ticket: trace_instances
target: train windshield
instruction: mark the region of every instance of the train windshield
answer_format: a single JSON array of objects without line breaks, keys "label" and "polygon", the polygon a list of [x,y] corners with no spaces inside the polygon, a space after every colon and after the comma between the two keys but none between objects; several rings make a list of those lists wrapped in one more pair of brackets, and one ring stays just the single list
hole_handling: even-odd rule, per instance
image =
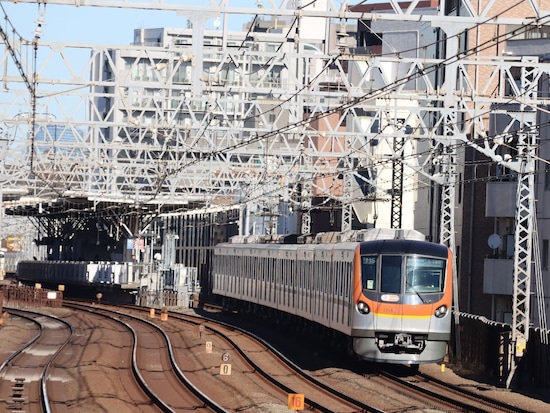
[{"label": "train windshield", "polygon": [[377,270],[376,272],[377,264],[376,266],[377,260],[377,256],[362,256],[361,259],[362,284],[362,288],[369,290],[376,290],[376,278]]},{"label": "train windshield", "polygon": [[443,292],[444,287],[445,267],[445,260],[425,257],[412,256],[407,258],[406,267],[406,292],[423,293],[432,293]]},{"label": "train windshield", "polygon": [[401,293],[402,277],[402,265],[404,257],[400,256],[384,255],[382,256],[362,256],[361,266],[362,276],[362,281],[363,289],[372,290],[377,290],[377,264],[380,260],[381,265],[380,270],[380,291],[384,293]]},{"label": "train windshield", "polygon": [[[362,288],[366,290],[377,291],[384,293],[400,294],[403,290],[403,281],[405,282],[405,292],[417,294],[422,293],[436,293],[443,292],[445,277],[445,267],[446,263],[444,259],[415,256],[389,255],[383,255],[379,256],[361,256]],[[403,280],[403,274],[406,274],[405,280]]]}]

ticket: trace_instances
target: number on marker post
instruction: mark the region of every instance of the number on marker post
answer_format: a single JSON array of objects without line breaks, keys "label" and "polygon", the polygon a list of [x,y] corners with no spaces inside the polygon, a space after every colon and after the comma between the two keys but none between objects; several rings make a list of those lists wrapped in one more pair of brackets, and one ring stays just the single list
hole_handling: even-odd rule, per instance
[{"label": "number on marker post", "polygon": [[231,364],[221,364],[220,367],[220,375],[231,375]]},{"label": "number on marker post", "polygon": [[291,410],[304,410],[305,403],[305,399],[304,394],[289,394],[288,397],[288,408]]}]

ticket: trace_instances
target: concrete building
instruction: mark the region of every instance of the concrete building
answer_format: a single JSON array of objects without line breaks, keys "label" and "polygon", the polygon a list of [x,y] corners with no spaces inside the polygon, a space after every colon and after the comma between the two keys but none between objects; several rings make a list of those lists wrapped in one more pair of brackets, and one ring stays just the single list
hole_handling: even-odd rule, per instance
[{"label": "concrete building", "polygon": [[[352,228],[391,227],[391,213],[388,207],[391,201],[392,167],[386,163],[378,165],[356,160],[344,165],[340,154],[346,151],[346,136],[357,135],[356,124],[375,133],[377,128],[387,134],[398,128],[401,135],[417,126],[407,123],[408,113],[394,113],[398,103],[391,102],[388,117],[399,116],[402,122],[398,127],[389,120],[365,113],[347,121],[337,114],[315,118],[316,111],[333,104],[315,96],[304,101],[301,113],[291,114],[283,107],[300,84],[316,81],[321,93],[339,95],[346,86],[349,78],[364,75],[365,68],[361,61],[348,60],[345,67],[326,68],[327,55],[323,50],[356,49],[355,26],[311,17],[323,25],[301,22],[299,41],[288,42],[290,28],[278,20],[255,20],[246,26],[244,32],[202,31],[203,46],[199,48],[193,38],[198,35],[193,27],[182,29],[135,29],[133,46],[125,50],[112,50],[108,59],[98,57],[93,75],[96,82],[104,78],[121,79],[117,87],[125,98],[119,100],[95,92],[100,115],[91,114],[98,122],[105,118],[121,127],[105,128],[102,139],[118,142],[117,148],[107,155],[134,169],[136,182],[141,180],[139,147],[157,146],[166,150],[147,154],[156,164],[161,157],[166,168],[176,171],[180,162],[198,159],[214,145],[222,145],[227,133],[236,134],[241,141],[254,140],[257,133],[284,130],[289,124],[298,123],[295,135],[287,134],[235,153],[230,157],[213,159],[205,168],[192,172],[193,187],[209,192],[215,180],[222,177],[231,188],[240,187],[242,198],[217,196],[206,200],[211,205],[238,203],[247,198],[255,199],[246,205],[245,232],[254,234],[300,232],[300,212],[307,208],[311,218],[311,232],[341,231],[345,171],[355,172],[360,177],[351,179],[353,218]],[[404,207],[400,226],[428,228],[427,216],[420,225],[414,208]],[[272,59],[269,52],[282,49],[290,55],[300,55],[304,64],[292,67],[290,62]],[[123,191],[128,183],[121,178],[97,182],[112,194]],[[378,158],[388,151],[386,142],[372,140],[367,146],[370,158]],[[416,190],[407,190],[402,194],[408,206],[416,203]],[[403,181],[404,188],[414,188],[417,175],[408,173]],[[211,99],[192,100],[205,89],[210,91]],[[190,200],[198,205],[205,200],[204,194],[193,194]],[[228,47],[243,52],[228,56],[219,51]],[[411,156],[416,150],[415,145],[405,148],[404,156]],[[358,152],[364,151],[364,143],[355,143]],[[177,193],[182,183],[171,180]],[[209,140],[193,138],[199,132]],[[291,191],[281,192],[281,183]],[[274,197],[265,197],[265,191],[274,193]],[[142,188],[151,191],[144,181]],[[281,172],[281,163],[288,173]],[[230,130],[236,124],[239,130]],[[205,184],[205,174],[210,182]]]},{"label": "concrete building", "polygon": [[[480,314],[497,321],[512,323],[515,216],[517,201],[517,173],[480,152],[478,148],[464,146],[458,149],[458,183],[456,200],[456,251],[458,266],[459,298],[458,308],[462,311]],[[445,49],[434,46],[445,37],[445,33],[425,23],[398,23],[373,20],[359,22],[357,33],[357,50],[379,55],[396,54],[419,58],[422,52],[426,58],[445,58]],[[478,25],[459,34],[458,48],[467,55],[498,59],[504,57],[513,61],[515,55],[518,62],[524,59],[542,60],[548,49],[548,27],[542,26],[525,31],[518,25]],[[540,140],[536,178],[536,205],[538,229],[533,247],[541,251],[542,274],[532,273],[530,318],[534,326],[540,325],[542,314],[550,314],[550,277],[548,273],[550,229],[545,211],[548,185],[545,141],[548,115],[543,107],[536,116]],[[512,120],[521,109],[519,104],[496,105],[479,117],[491,136],[507,135],[509,139],[497,152],[504,159],[516,158],[518,139],[512,136],[519,133],[519,123]],[[490,68],[480,65],[470,69],[469,75],[476,89],[484,90],[489,98],[501,94],[512,96],[516,92],[511,90],[499,91],[498,78]],[[429,197],[420,196],[424,202],[428,198],[430,204],[416,209],[417,217],[431,226],[426,232],[433,235],[439,206],[437,191],[429,181],[424,181],[430,189]],[[520,2],[514,7],[501,3],[490,11],[504,18],[513,18],[528,15],[531,9],[527,2]],[[380,3],[353,7],[353,11],[386,13],[394,12],[390,4]],[[461,7],[459,2],[446,3],[446,13],[451,16],[469,16],[472,12]],[[438,14],[440,10],[438,1],[424,1],[417,5],[425,8],[425,14]],[[538,94],[548,94],[548,81],[544,77],[539,83]],[[433,83],[441,86],[443,72],[432,72]],[[489,5],[484,1],[477,4],[473,12],[480,13]],[[511,68],[519,86],[522,68]],[[484,104],[471,102],[472,113]],[[430,219],[421,219],[422,213],[431,215]],[[512,37],[506,34],[520,33]]]}]

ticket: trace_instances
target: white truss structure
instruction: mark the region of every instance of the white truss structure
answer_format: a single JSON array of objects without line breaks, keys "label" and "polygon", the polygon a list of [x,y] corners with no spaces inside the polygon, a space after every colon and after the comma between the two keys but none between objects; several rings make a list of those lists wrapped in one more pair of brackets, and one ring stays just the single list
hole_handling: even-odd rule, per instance
[{"label": "white truss structure", "polygon": [[[403,176],[430,179],[443,186],[440,241],[453,247],[457,146],[470,146],[519,175],[514,294],[513,341],[521,344],[528,337],[532,221],[535,217],[532,179],[537,140],[536,109],[549,103],[537,93],[539,81],[550,75],[550,64],[533,59],[483,55],[482,51],[518,33],[499,34],[471,49],[459,48],[459,39],[467,30],[482,27],[519,26],[519,32],[548,25],[550,18],[536,1],[517,2],[527,10],[520,19],[495,0],[482,1],[482,9],[469,0],[456,0],[462,16],[451,16],[442,0],[437,13],[423,14],[420,0],[413,0],[404,8],[391,0],[393,13],[362,12],[326,0],[324,8],[302,7],[298,1],[264,2],[262,8],[233,7],[227,0],[209,2],[141,0],[48,0],[48,5],[162,10],[189,16],[194,26],[189,32],[190,43],[161,48],[144,44],[117,50],[110,46],[94,44],[50,43],[37,38],[27,41],[12,37],[7,29],[0,69],[2,75],[0,165],[4,196],[29,188],[30,202],[60,199],[134,204],[143,206],[182,205],[232,205],[279,198],[295,203],[304,213],[302,232],[309,232],[311,196],[325,196],[342,204],[342,230],[351,229],[352,204],[361,200],[351,197],[353,181],[363,181],[384,196],[380,183],[359,172],[357,165],[379,171],[390,169],[397,159],[403,163]],[[306,48],[308,41],[300,35],[301,23],[309,17],[351,23],[359,20],[418,23],[440,31],[447,37],[443,57],[358,54],[341,42],[344,34],[311,54]],[[228,19],[242,14],[286,20],[288,29],[277,33],[249,33],[237,45],[224,42],[203,50],[204,39],[210,35],[203,27],[204,20],[218,16]],[[489,131],[487,117],[496,111],[507,113],[519,132],[511,159],[501,157],[501,141]],[[384,157],[372,148],[384,144]],[[392,144],[397,135],[402,139],[400,146]],[[381,126],[373,129],[371,120],[377,120]],[[17,0],[21,3],[42,3],[29,0]],[[402,156],[405,150],[417,156]]]}]

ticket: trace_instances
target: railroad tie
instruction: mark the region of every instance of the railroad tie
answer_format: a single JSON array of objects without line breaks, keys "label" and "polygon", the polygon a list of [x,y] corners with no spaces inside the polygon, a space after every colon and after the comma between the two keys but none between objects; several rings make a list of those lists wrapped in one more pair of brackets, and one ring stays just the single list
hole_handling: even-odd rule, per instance
[{"label": "railroad tie", "polygon": [[23,406],[22,406],[25,401],[25,399],[23,396],[25,378],[15,378],[14,380],[15,382],[12,387],[12,391],[11,402],[8,408],[13,412],[24,413]]}]

